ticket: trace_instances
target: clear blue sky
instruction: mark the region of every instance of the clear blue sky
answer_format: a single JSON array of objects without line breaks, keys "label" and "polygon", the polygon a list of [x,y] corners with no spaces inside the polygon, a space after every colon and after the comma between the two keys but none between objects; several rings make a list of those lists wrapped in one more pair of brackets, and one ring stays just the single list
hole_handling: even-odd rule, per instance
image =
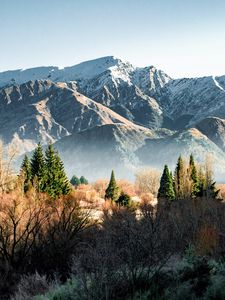
[{"label": "clear blue sky", "polygon": [[103,56],[113,55],[129,61],[138,66],[153,65],[162,69],[174,78],[183,77],[225,74],[225,0],[220,0],[0,0],[0,71],[4,70],[46,65],[67,66],[86,60]]}]

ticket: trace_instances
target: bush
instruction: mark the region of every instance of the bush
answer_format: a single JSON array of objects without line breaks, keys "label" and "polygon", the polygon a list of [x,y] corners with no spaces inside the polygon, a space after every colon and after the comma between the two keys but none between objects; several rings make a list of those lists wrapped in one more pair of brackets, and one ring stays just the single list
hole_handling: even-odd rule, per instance
[{"label": "bush", "polygon": [[44,295],[40,295],[35,297],[34,300],[80,300],[85,299],[84,296],[83,291],[82,291],[80,282],[74,278],[69,280],[63,285],[59,285],[52,289]]},{"label": "bush", "polygon": [[80,185],[81,183],[79,178],[75,175],[74,174],[70,180],[70,183],[74,186],[76,187]]},{"label": "bush", "polygon": [[70,195],[57,199],[57,202],[51,203],[46,207],[46,212],[48,212],[48,218],[42,231],[39,233],[37,242],[32,253],[30,261],[32,270],[38,270],[48,275],[53,276],[56,271],[59,275],[61,280],[68,278],[69,272],[69,266],[72,256],[76,251],[76,247],[82,239],[82,235],[91,223],[89,220],[89,211],[82,211],[79,206],[75,198]]},{"label": "bush", "polygon": [[38,294],[43,294],[47,292],[50,288],[51,286],[48,282],[46,278],[46,276],[41,276],[37,273],[34,273],[36,274],[23,276],[22,277],[17,287],[17,290],[13,297],[11,297],[11,300],[29,300],[31,299]]},{"label": "bush", "polygon": [[115,201],[118,206],[126,206],[128,207],[131,203],[131,197],[127,194],[126,194],[123,192],[122,191],[118,199]]}]

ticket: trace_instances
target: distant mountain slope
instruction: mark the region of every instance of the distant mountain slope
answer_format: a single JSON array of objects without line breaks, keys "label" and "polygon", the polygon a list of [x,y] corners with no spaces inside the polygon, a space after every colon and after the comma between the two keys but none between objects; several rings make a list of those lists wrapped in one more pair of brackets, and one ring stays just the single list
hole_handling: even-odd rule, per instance
[{"label": "distant mountain slope", "polygon": [[8,143],[13,141],[19,144],[21,148],[21,152],[25,151],[29,151],[40,141],[45,144],[51,142],[53,143],[63,137],[73,133],[88,129],[95,126],[118,123],[125,124],[131,128],[139,127],[108,108],[84,96],[73,89],[69,88],[67,84],[61,83],[54,83],[48,80],[37,80],[31,81],[21,85],[14,85],[0,90],[0,113],[1,117],[0,122],[0,132],[2,139]]},{"label": "distant mountain slope", "polygon": [[189,155],[192,151],[199,159],[208,153],[212,153],[218,166],[217,170],[223,171],[221,166],[225,160],[225,76],[213,77],[173,79],[165,73],[152,66],[140,68],[113,56],[108,56],[84,62],[74,66],[61,69],[52,66],[2,72],[0,74],[0,137],[7,143],[13,142],[20,146],[20,153],[32,150],[39,141],[45,144],[50,142],[60,149],[69,171],[74,160],[77,169],[87,172],[91,168],[92,175],[105,174],[114,166],[126,177],[133,170],[140,165],[147,164],[161,165],[166,162],[173,163],[180,153]]},{"label": "distant mountain slope", "polygon": [[221,119],[214,117],[208,117],[210,118],[203,119],[201,122],[197,123],[196,127],[204,134],[210,139],[219,147],[224,151],[225,151],[225,119]]},{"label": "distant mountain slope", "polygon": [[185,78],[177,80],[173,80],[164,86],[160,100],[160,103],[165,115],[172,119],[174,127],[179,129],[186,126],[192,126],[203,119],[207,117],[213,116],[222,118],[225,117],[225,84],[224,77],[218,77],[208,76],[210,77],[194,78]]},{"label": "distant mountain slope", "polygon": [[137,149],[144,145],[146,139],[151,138],[155,135],[148,129],[136,126],[130,126],[127,124],[107,124],[109,125],[97,126],[88,130],[73,134],[58,141],[55,146],[59,151],[62,157],[69,175],[76,173],[80,175],[82,174],[91,179],[102,177],[109,176],[109,172],[113,169],[117,171],[119,177],[131,178],[133,176],[134,170],[138,167],[140,163],[139,159],[135,153]]},{"label": "distant mountain slope", "polygon": [[85,62],[71,67],[67,67],[63,69],[59,69],[56,67],[46,67],[12,71],[0,73],[0,86],[25,83],[30,80],[38,80],[49,79],[54,82],[68,82],[75,81],[79,91],[92,99],[105,105],[111,108],[130,120],[142,125],[153,128],[161,126],[163,120],[162,115],[162,110],[153,96],[160,94],[161,88],[171,79],[164,72],[160,71],[153,67],[142,68],[138,68],[113,56],[109,56]]},{"label": "distant mountain slope", "polygon": [[218,179],[225,175],[224,164],[225,166],[225,156],[223,151],[213,142],[205,135],[196,128],[191,128],[175,134],[174,135],[159,139],[146,140],[144,145],[140,148],[138,150],[136,154],[140,159],[144,165],[161,166],[161,169],[165,163],[166,164],[175,167],[177,159],[180,154],[187,157],[192,153],[199,162],[203,162],[208,154],[213,158],[214,163],[216,167],[215,172]]}]

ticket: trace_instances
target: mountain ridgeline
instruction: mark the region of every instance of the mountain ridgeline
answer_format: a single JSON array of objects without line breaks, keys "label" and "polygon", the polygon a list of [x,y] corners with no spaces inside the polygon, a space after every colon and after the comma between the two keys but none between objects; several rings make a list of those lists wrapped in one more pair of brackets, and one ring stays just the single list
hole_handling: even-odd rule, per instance
[{"label": "mountain ridgeline", "polygon": [[225,164],[225,76],[213,77],[173,79],[162,71],[152,66],[142,68],[136,67],[129,63],[111,56],[97,59],[62,69],[55,67],[41,67],[24,70],[7,71],[0,73],[0,137],[6,144],[13,143],[18,146],[20,155],[33,150],[40,141],[44,145],[52,142],[65,163],[66,170],[70,176],[74,172],[75,167],[77,173],[83,174],[90,179],[108,175],[109,170],[114,169],[122,177],[127,177],[142,165],[150,165],[161,168],[163,163],[174,164],[179,154],[186,155],[193,153],[198,160],[203,160],[206,154],[211,154],[214,158],[217,177],[222,175]]}]

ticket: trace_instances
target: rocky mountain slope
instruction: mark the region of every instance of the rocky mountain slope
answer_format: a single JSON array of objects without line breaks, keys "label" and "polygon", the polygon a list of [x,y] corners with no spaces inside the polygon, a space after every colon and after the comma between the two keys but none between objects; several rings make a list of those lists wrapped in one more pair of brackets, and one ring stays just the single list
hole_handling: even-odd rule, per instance
[{"label": "rocky mountain slope", "polygon": [[[74,172],[70,166],[74,163],[76,168],[88,177],[95,177],[97,171],[101,175],[109,172],[112,167],[116,168],[125,176],[139,166],[146,164],[160,165],[167,161],[172,163],[180,153],[189,154],[193,152],[199,158],[208,153],[214,155],[216,162],[225,160],[224,148],[225,144],[225,76],[218,77],[186,78],[174,80],[162,71],[152,66],[140,68],[111,56],[97,59],[62,69],[55,67],[42,67],[25,70],[8,71],[0,73],[0,136],[7,144],[12,142],[18,145],[21,153],[32,150],[39,141],[45,144],[50,142],[55,144],[64,157],[68,172]],[[95,170],[91,176],[90,169]]]},{"label": "rocky mountain slope", "polygon": [[195,78],[175,80],[171,80],[163,89],[162,96],[160,99],[160,103],[166,116],[172,119],[173,127],[178,129],[192,126],[205,118],[214,116],[215,117],[223,118],[225,114],[225,82],[223,77],[218,77],[210,76],[212,77]]}]

